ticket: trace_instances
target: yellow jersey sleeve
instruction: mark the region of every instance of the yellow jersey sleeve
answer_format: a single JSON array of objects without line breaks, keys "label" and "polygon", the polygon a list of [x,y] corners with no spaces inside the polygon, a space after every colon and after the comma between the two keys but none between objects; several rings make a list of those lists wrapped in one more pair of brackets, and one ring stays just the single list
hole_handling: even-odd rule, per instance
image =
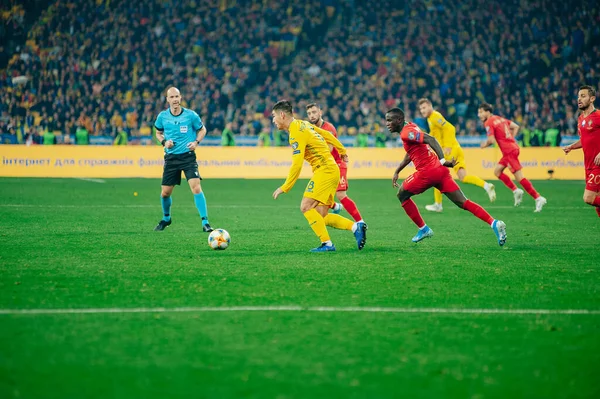
[{"label": "yellow jersey sleeve", "polygon": [[341,142],[330,132],[324,129],[318,127],[314,125],[312,125],[314,129],[318,134],[322,136],[327,143],[328,144],[333,145],[333,147],[337,149],[340,156],[343,156],[347,154],[347,152],[345,148]]},{"label": "yellow jersey sleeve", "polygon": [[294,122],[290,125],[289,134],[289,142],[292,148],[292,164],[285,182],[281,187],[281,190],[287,193],[293,188],[299,177],[303,166],[308,138],[307,135],[300,131],[299,124]]}]

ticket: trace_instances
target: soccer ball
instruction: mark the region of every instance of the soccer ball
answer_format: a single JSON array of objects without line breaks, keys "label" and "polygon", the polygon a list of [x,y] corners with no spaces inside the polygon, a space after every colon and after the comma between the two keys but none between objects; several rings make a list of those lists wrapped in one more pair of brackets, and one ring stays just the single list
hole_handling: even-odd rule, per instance
[{"label": "soccer ball", "polygon": [[212,231],[208,238],[208,243],[211,248],[215,250],[225,250],[229,245],[231,240],[229,234],[226,230],[218,228]]}]

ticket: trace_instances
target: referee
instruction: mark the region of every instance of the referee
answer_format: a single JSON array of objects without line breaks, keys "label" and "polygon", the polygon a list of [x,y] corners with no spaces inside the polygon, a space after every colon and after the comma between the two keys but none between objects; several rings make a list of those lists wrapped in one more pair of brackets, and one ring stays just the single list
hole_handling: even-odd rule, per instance
[{"label": "referee", "polygon": [[156,136],[163,146],[165,154],[161,193],[161,200],[163,212],[163,217],[155,228],[154,231],[162,231],[172,223],[171,217],[172,193],[175,185],[181,185],[181,172],[184,173],[194,197],[195,204],[202,220],[203,232],[209,232],[213,230],[209,224],[205,195],[202,191],[195,150],[206,134],[206,129],[197,113],[191,110],[181,107],[181,93],[176,87],[169,87],[166,98],[170,108],[159,113],[155,123]]}]

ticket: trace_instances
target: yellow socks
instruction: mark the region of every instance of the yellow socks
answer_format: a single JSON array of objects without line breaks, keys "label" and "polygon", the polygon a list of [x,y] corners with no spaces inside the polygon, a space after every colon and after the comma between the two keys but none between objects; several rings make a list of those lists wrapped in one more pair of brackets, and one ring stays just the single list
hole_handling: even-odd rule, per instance
[{"label": "yellow socks", "polygon": [[476,176],[472,175],[468,175],[464,177],[463,181],[464,183],[471,184],[484,188],[486,182],[482,179]]},{"label": "yellow socks", "polygon": [[442,194],[438,189],[434,189],[434,203],[438,204],[442,204]]},{"label": "yellow socks", "polygon": [[316,209],[312,209],[304,213],[304,215],[308,222],[310,227],[319,238],[322,243],[325,242],[330,241],[330,237],[326,227],[325,221],[323,217],[318,213]]},{"label": "yellow socks", "polygon": [[337,214],[327,214],[324,220],[325,224],[334,228],[342,230],[350,230],[351,232],[354,222]]}]

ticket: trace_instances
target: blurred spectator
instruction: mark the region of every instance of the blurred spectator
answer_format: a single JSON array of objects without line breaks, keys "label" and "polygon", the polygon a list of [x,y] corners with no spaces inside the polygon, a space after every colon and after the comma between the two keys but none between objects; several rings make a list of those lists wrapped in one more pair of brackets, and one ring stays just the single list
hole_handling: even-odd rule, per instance
[{"label": "blurred spectator", "polygon": [[551,146],[555,147],[560,145],[560,130],[555,127],[551,127],[545,131],[544,138],[544,145],[547,146]]},{"label": "blurred spectator", "polygon": [[230,121],[226,126],[222,133],[221,145],[224,146],[235,146],[235,140],[234,133],[232,129],[232,124]]},{"label": "blurred spectator", "polygon": [[89,143],[89,133],[83,124],[81,124],[77,129],[75,133],[76,140],[76,144],[79,145],[88,145]]}]

